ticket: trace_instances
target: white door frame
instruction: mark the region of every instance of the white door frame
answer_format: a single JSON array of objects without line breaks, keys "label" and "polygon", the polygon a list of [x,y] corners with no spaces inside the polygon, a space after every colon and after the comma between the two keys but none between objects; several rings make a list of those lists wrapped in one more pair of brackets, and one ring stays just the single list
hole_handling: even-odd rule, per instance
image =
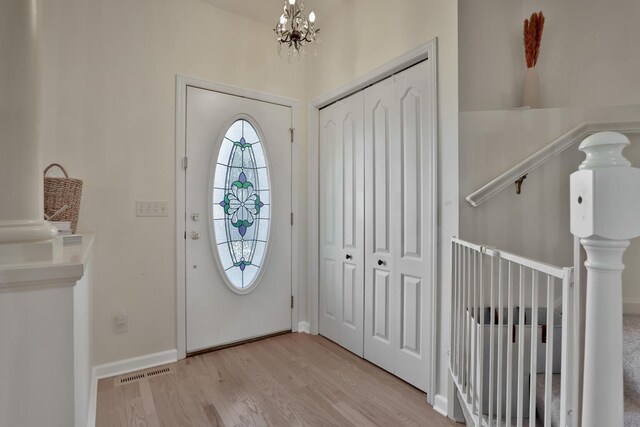
[{"label": "white door frame", "polygon": [[[178,359],[184,359],[186,355],[186,243],[185,235],[186,229],[186,171],[183,166],[183,160],[185,156],[186,136],[186,97],[187,87],[192,87],[219,92],[231,95],[275,104],[291,108],[292,114],[292,128],[297,130],[299,121],[299,101],[293,99],[204,80],[177,74],[176,79],[176,157],[175,161],[176,179],[176,250],[177,260],[176,291],[177,351]],[[298,252],[299,240],[299,220],[295,220],[292,229],[292,290],[295,306],[291,313],[291,319],[292,331],[298,332],[298,311],[301,304],[298,300],[299,290]],[[295,218],[299,218],[299,197],[298,190],[293,183],[298,182],[299,172],[299,145],[297,137],[297,132],[293,132],[294,139],[292,144],[292,212]]]},{"label": "white door frame", "polygon": [[428,402],[433,406],[436,388],[437,366],[438,286],[439,269],[438,260],[438,187],[437,150],[438,146],[437,111],[437,37],[423,45],[371,71],[350,83],[336,89],[325,95],[311,101],[309,105],[309,219],[309,244],[308,251],[310,298],[310,332],[318,335],[319,321],[319,154],[319,110],[336,101],[363,89],[424,60],[428,59],[430,70],[433,74],[432,90],[434,95],[431,106],[433,127],[431,136],[432,140],[431,171],[432,199],[428,202],[431,206],[430,225],[433,238],[431,251],[432,255],[431,264],[430,314],[426,327],[429,332],[429,376],[427,388]]}]

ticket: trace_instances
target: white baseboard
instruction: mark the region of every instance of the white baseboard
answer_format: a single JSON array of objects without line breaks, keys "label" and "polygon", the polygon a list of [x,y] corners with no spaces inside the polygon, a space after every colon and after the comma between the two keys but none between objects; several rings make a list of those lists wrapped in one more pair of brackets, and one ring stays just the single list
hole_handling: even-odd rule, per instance
[{"label": "white baseboard", "polygon": [[298,323],[298,333],[304,333],[309,334],[310,332],[310,323],[305,321],[302,321]]},{"label": "white baseboard", "polygon": [[146,355],[114,362],[96,366],[94,369],[95,375],[97,379],[101,379],[149,368],[177,361],[177,349]]},{"label": "white baseboard", "polygon": [[434,410],[446,417],[448,416],[448,401],[445,395],[436,395],[434,401]]},{"label": "white baseboard", "polygon": [[626,314],[640,314],[640,299],[634,299],[628,298],[630,299],[624,299],[623,302],[623,313]]}]

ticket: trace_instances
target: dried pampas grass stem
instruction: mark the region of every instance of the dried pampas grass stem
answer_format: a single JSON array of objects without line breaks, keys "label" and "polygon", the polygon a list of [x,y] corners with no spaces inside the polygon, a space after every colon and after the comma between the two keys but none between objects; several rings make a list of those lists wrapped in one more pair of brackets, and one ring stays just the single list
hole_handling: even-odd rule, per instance
[{"label": "dried pampas grass stem", "polygon": [[539,13],[533,13],[530,18],[524,21],[524,44],[527,67],[532,69],[537,64],[541,43],[545,20],[544,14],[540,11]]}]

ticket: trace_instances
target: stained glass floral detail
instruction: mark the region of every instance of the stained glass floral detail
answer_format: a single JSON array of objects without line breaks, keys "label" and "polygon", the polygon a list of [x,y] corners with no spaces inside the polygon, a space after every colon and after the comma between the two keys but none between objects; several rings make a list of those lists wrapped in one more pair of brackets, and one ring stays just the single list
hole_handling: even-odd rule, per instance
[{"label": "stained glass floral detail", "polygon": [[244,172],[241,172],[237,181],[233,182],[230,192],[226,194],[220,204],[224,209],[225,214],[231,217],[231,222],[233,226],[237,228],[241,236],[244,237],[249,227],[253,226],[255,220],[260,213],[260,209],[265,205],[261,202],[260,197],[254,189],[254,184],[248,181]]},{"label": "stained glass floral detail", "polygon": [[264,261],[268,242],[270,221],[270,194],[268,168],[262,143],[254,126],[248,120],[242,119],[233,123],[226,133],[221,145],[215,170],[215,176],[213,186],[213,227],[218,257],[227,280],[234,288],[244,290],[254,285]]}]

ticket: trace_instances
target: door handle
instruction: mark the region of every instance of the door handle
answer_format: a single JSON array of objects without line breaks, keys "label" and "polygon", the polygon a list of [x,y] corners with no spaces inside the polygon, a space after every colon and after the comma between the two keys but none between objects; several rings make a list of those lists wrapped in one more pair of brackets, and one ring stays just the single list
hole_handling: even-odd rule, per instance
[{"label": "door handle", "polygon": [[194,240],[199,240],[200,238],[200,234],[198,232],[192,231],[190,234],[191,239]]},{"label": "door handle", "polygon": [[379,266],[385,265],[386,263],[382,260],[378,260],[377,263]]},{"label": "door handle", "polygon": [[352,258],[352,256],[348,254],[347,254],[345,258],[348,260],[351,260]]}]

